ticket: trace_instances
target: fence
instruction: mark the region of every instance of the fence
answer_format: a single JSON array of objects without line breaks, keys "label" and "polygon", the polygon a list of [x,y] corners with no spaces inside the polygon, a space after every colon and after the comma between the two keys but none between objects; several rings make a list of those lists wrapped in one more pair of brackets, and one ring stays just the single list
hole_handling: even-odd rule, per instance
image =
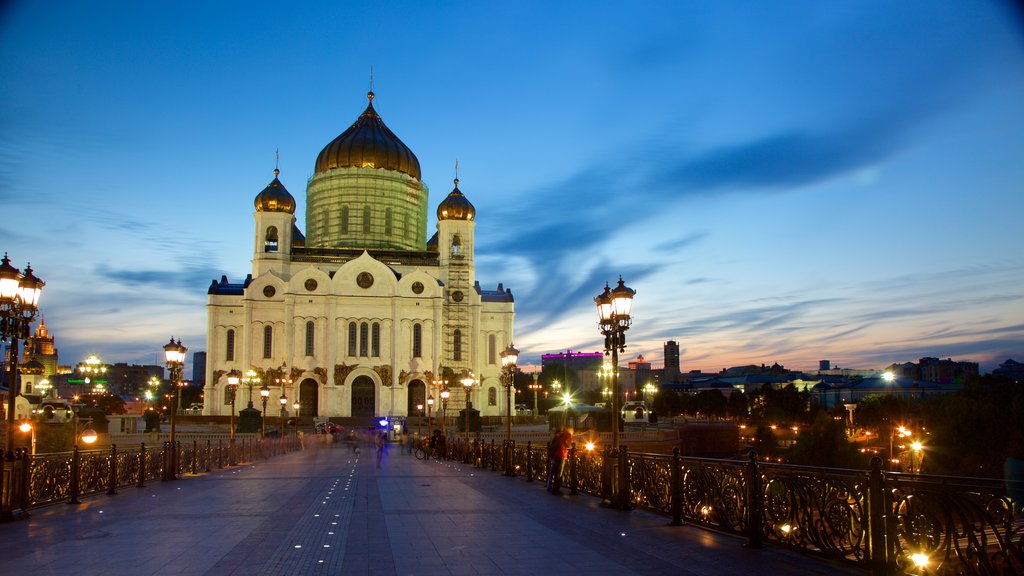
[{"label": "fence", "polygon": [[[875,574],[984,575],[1024,575],[1024,522],[1020,504],[1006,495],[1006,483],[996,480],[883,472],[877,457],[869,470],[830,469],[758,462],[753,452],[747,461],[681,457],[677,448],[673,455],[630,453],[625,445],[618,453],[585,451],[572,447],[563,475],[570,492],[599,496],[612,508],[644,508],[667,515],[673,525],[689,524],[742,537],[748,547],[781,546],[837,563],[855,566]],[[546,480],[549,465],[545,442],[475,441],[467,444],[464,439],[449,437],[440,456],[531,480]]]},{"label": "fence", "polygon": [[132,486],[144,487],[146,482],[161,480],[173,480],[185,475],[194,475],[231,465],[262,459],[297,450],[318,446],[318,437],[308,437],[305,441],[298,436],[259,439],[258,435],[238,435],[233,443],[225,437],[187,438],[176,439],[173,446],[168,440],[148,445],[143,442],[128,448],[113,444],[103,448],[83,450],[77,446],[73,451],[32,455],[22,449],[16,451],[11,459],[3,459],[3,473],[0,477],[0,512],[8,518],[30,509],[62,502],[78,503],[80,498],[101,493],[116,494],[119,489]]}]

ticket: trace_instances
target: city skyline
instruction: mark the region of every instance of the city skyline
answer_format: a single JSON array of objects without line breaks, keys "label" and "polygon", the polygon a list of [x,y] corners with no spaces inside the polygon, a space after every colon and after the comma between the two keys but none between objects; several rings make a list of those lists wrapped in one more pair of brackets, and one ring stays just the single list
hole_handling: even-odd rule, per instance
[{"label": "city skyline", "polygon": [[207,287],[214,278],[244,279],[253,250],[252,199],[271,181],[279,149],[281,180],[296,199],[299,229],[304,230],[305,186],[318,151],[352,123],[365,106],[372,65],[375,109],[420,159],[432,211],[449,190],[459,161],[460,188],[477,208],[477,277],[486,289],[502,281],[516,297],[516,343],[526,365],[539,365],[541,353],[602,349],[592,297],[620,276],[638,292],[622,365],[639,354],[660,366],[664,340],[678,340],[683,371],[777,362],[795,370],[812,370],[824,358],[846,368],[878,368],[927,356],[976,361],[986,373],[1008,358],[1024,359],[1024,238],[1019,215],[1024,212],[1024,38],[1021,15],[1010,2],[888,5],[869,1],[855,6],[659,3],[631,13],[612,3],[423,6],[401,2],[377,8],[316,3],[277,11],[272,4],[142,6],[125,2],[101,15],[86,5],[14,2],[0,11],[0,59],[7,73],[1,93],[0,194],[9,215],[0,226],[0,247],[20,269],[28,262],[46,283],[41,308],[66,365],[95,353],[110,362],[163,364],[160,347],[173,335],[193,352],[205,349]]}]

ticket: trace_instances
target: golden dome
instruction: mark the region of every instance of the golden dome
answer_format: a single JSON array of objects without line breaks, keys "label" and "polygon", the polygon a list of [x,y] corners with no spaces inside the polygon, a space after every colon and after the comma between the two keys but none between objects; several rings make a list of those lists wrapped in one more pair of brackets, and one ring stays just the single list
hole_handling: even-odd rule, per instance
[{"label": "golden dome", "polygon": [[421,172],[418,160],[411,150],[386,126],[372,104],[374,93],[368,92],[369,103],[366,109],[357,119],[355,123],[325,147],[318,156],[315,166],[315,174],[338,168],[353,167],[374,168],[398,171],[420,180]]},{"label": "golden dome", "polygon": [[459,181],[457,177],[454,181],[455,187],[444,200],[440,204],[437,209],[437,218],[439,221],[444,220],[473,220],[475,217],[475,208],[472,204],[463,194],[458,188]]},{"label": "golden dome", "polygon": [[290,214],[294,214],[296,207],[296,202],[292,196],[283,185],[278,178],[279,170],[275,168],[274,172],[275,178],[261,193],[256,196],[254,203],[256,211],[261,212],[286,212]]}]

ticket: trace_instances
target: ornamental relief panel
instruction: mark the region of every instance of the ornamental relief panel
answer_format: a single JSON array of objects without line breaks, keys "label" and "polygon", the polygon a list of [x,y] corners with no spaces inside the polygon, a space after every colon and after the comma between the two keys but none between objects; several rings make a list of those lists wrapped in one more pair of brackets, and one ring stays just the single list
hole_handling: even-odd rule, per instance
[{"label": "ornamental relief panel", "polygon": [[227,371],[223,370],[215,370],[213,374],[213,382],[215,383],[220,382],[221,378],[226,374],[227,374]]},{"label": "ornamental relief panel", "polygon": [[327,384],[327,369],[324,367],[317,367],[312,370],[313,373],[317,375],[320,384]]},{"label": "ornamental relief panel", "polygon": [[343,385],[349,374],[357,367],[356,365],[350,366],[343,363],[334,365],[334,383],[337,387]]},{"label": "ornamental relief panel", "polygon": [[381,379],[384,386],[388,387],[392,387],[392,371],[391,366],[387,365],[379,365],[372,368],[378,375]]}]

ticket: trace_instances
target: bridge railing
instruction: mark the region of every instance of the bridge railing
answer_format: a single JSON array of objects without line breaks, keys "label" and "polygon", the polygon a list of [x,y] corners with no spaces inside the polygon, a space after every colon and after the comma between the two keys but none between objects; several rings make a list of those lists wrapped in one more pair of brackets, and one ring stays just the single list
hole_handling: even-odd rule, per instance
[{"label": "bridge railing", "polygon": [[[877,457],[869,470],[833,469],[759,462],[753,452],[748,459],[731,460],[681,457],[677,449],[673,455],[630,453],[626,445],[616,454],[609,450],[589,452],[573,446],[563,471],[563,485],[571,491],[601,497],[610,508],[643,508],[667,515],[674,525],[689,524],[742,537],[748,547],[781,546],[837,563],[859,567],[873,574],[986,575],[1024,575],[1024,522],[1020,506],[1007,495],[1005,482],[998,480],[884,472]],[[476,441],[468,445],[460,439],[448,439],[446,457],[531,480],[546,480],[549,464],[545,442]]]},{"label": "bridge railing", "polygon": [[257,435],[239,435],[232,446],[228,437],[178,438],[173,446],[167,441],[150,444],[143,442],[128,446],[113,444],[99,448],[82,449],[77,446],[73,451],[31,455],[24,449],[17,450],[11,459],[0,457],[4,469],[0,479],[0,513],[9,517],[34,508],[62,502],[78,503],[80,498],[102,493],[115,494],[122,488],[133,486],[142,487],[149,481],[171,480],[212,471],[216,468],[248,462],[319,445],[316,438],[293,436],[260,439]]}]

